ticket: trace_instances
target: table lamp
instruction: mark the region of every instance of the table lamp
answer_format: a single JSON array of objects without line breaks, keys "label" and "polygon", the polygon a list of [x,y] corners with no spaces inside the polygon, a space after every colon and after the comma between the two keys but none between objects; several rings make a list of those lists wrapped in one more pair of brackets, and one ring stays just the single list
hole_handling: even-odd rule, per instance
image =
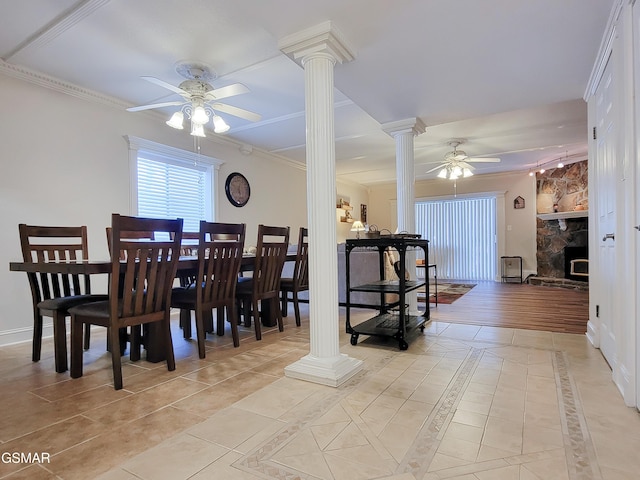
[{"label": "table lamp", "polygon": [[360,240],[360,233],[361,231],[365,231],[365,227],[361,221],[354,221],[350,231],[356,231],[356,238]]}]

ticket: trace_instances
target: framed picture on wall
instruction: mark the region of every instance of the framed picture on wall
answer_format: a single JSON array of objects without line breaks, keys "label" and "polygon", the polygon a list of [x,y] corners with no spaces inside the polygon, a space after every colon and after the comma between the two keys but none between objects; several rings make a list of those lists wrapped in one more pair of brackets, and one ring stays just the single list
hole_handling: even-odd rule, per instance
[{"label": "framed picture on wall", "polygon": [[523,197],[519,196],[514,199],[514,209],[524,209],[525,207],[525,201]]},{"label": "framed picture on wall", "polygon": [[367,222],[367,205],[365,204],[361,204],[361,208],[360,221],[364,224],[368,223]]}]

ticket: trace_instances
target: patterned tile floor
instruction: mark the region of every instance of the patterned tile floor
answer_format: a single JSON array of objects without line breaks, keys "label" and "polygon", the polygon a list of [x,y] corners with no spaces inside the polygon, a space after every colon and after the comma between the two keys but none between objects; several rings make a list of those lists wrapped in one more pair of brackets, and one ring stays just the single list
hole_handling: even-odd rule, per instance
[{"label": "patterned tile floor", "polygon": [[[183,350],[177,348],[177,373],[169,374],[162,365],[151,368],[163,381],[125,374],[125,395],[104,384],[110,373],[104,355],[88,360],[100,365],[82,379],[100,377],[91,384],[105,405],[60,415],[65,424],[78,423],[82,432],[109,424],[114,438],[93,431],[87,439],[58,450],[50,464],[35,465],[9,474],[10,478],[100,478],[104,480],[150,479],[315,479],[338,480],[377,479],[412,480],[541,480],[640,479],[640,413],[625,406],[610,377],[610,371],[600,352],[589,345],[584,335],[577,335],[442,323],[434,319],[404,352],[397,351],[397,343],[362,337],[358,345],[350,346],[347,334],[341,334],[341,352],[364,361],[364,371],[337,389],[282,377],[282,368],[308,352],[308,321],[296,329],[290,316],[284,333],[268,332],[260,342],[251,341],[251,330],[244,331],[240,349],[227,348],[224,356],[217,354],[214,343],[229,336],[210,339],[206,362],[196,360],[193,342]],[[42,385],[29,391],[54,403],[61,390],[46,383],[46,372],[40,374]],[[31,444],[48,445],[46,429],[34,422]],[[180,424],[174,430],[160,433],[152,417],[165,411],[162,421]],[[5,451],[20,444],[10,434],[2,436]],[[74,399],[89,404],[95,397],[78,391]],[[114,414],[113,405],[124,398],[127,406]],[[5,419],[0,426],[18,431],[18,427]],[[134,444],[143,433],[146,437],[144,449]],[[127,436],[121,432],[135,427],[138,436]],[[64,379],[67,389],[81,385]],[[22,372],[32,365],[23,361]],[[78,430],[69,426],[67,436]],[[100,462],[100,456],[112,457]]]}]

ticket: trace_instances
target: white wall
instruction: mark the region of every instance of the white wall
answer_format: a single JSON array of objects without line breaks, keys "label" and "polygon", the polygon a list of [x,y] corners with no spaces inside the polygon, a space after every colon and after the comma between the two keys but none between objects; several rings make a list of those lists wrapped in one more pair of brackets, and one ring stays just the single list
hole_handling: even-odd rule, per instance
[{"label": "white wall", "polygon": [[[461,196],[475,193],[492,192],[504,192],[505,205],[503,218],[499,218],[499,225],[502,225],[505,242],[499,248],[498,255],[522,256],[524,277],[537,271],[536,253],[536,193],[535,177],[528,176],[527,172],[510,172],[491,175],[477,175],[457,181],[457,194]],[[386,228],[393,232],[397,225],[395,208],[396,196],[396,184],[382,184],[370,187],[369,223],[375,224],[381,229]],[[454,192],[453,181],[437,179],[415,182],[415,199],[444,196],[452,196]],[[514,199],[519,196],[525,198],[525,209],[513,209]]]},{"label": "white wall", "polygon": [[[354,220],[361,220],[361,205],[366,205],[369,211],[368,201],[369,197],[369,192],[367,188],[363,186],[350,183],[342,182],[337,181],[337,193],[336,198],[341,197],[349,200],[350,204],[353,208],[351,214]],[[337,227],[336,234],[338,243],[342,243],[348,238],[356,238],[356,233],[350,231],[353,224],[340,221],[340,216],[344,215],[344,210],[336,209],[336,217]],[[371,217],[368,213],[367,218]]]},{"label": "white wall", "polygon": [[[129,178],[128,145],[123,136],[130,135],[190,151],[194,150],[192,138],[186,131],[176,131],[164,125],[164,119],[154,114],[126,112],[122,105],[110,105],[80,98],[29,83],[0,73],[0,102],[3,108],[0,117],[0,144],[2,148],[0,183],[0,217],[5,228],[0,231],[0,312],[0,345],[31,338],[32,320],[31,296],[26,274],[8,271],[9,261],[22,261],[18,232],[18,223],[42,225],[88,225],[90,258],[108,259],[105,232],[112,212],[129,214]],[[247,223],[247,245],[255,245],[258,223],[291,226],[292,244],[296,241],[299,226],[306,226],[306,173],[303,169],[255,150],[251,156],[243,156],[236,146],[227,141],[219,144],[208,137],[201,142],[201,153],[224,161],[218,176],[217,194],[219,221]],[[236,208],[227,201],[224,192],[224,180],[233,170],[243,173],[251,183],[251,199],[244,208]],[[101,285],[99,280],[92,285]]]}]

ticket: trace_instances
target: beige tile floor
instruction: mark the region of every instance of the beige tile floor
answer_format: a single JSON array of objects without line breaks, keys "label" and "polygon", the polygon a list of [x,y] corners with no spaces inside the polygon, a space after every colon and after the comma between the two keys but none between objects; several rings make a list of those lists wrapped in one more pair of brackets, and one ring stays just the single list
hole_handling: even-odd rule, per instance
[{"label": "beige tile floor", "polygon": [[61,479],[304,479],[485,480],[640,479],[640,416],[636,410],[625,406],[610,378],[610,370],[597,349],[591,348],[584,336],[437,322],[437,310],[424,333],[413,340],[407,352],[398,351],[396,342],[361,337],[358,346],[350,346],[348,335],[341,333],[341,352],[364,361],[364,371],[337,389],[283,377],[283,367],[309,352],[307,309],[303,309],[303,326],[297,329],[289,315],[284,332],[268,331],[258,343],[250,329],[243,330],[240,349],[231,348],[229,335],[208,338],[206,360],[198,360],[195,342],[182,339],[179,331],[174,332],[177,362],[176,372],[167,372],[164,364],[124,362],[124,391],[112,390],[109,356],[104,353],[104,334],[95,328],[90,351],[85,354],[85,377],[75,380],[54,372],[50,342],[45,342],[42,362],[35,364],[29,361],[30,344],[0,348],[0,440],[3,452],[48,452],[50,463],[24,464],[0,462],[0,478]]}]

